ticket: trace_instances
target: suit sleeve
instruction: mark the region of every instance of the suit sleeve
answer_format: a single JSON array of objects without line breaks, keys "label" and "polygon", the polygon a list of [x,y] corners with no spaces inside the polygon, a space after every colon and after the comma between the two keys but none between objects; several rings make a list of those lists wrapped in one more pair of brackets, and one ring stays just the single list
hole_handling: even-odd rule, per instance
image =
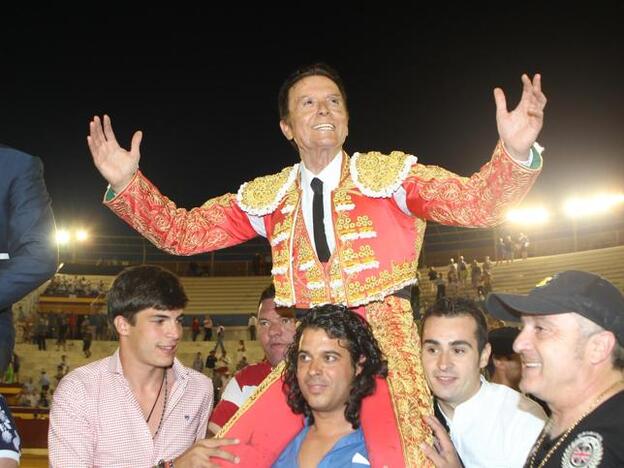
[{"label": "suit sleeve", "polygon": [[246,214],[237,206],[235,194],[228,194],[209,200],[201,206],[188,210],[176,207],[174,203],[159,192],[157,188],[138,171],[131,183],[112,199],[103,201],[113,212],[160,249],[176,255],[190,255],[217,250],[244,242],[257,236]]},{"label": "suit sleeve", "polygon": [[520,203],[532,186],[541,170],[541,156],[536,152],[533,156],[538,158],[531,167],[527,167],[513,160],[504,150],[503,145],[499,141],[490,161],[469,178],[459,176],[440,167],[415,164],[412,168],[408,177],[403,184],[406,194],[406,204],[411,213],[424,219],[435,221],[442,224],[469,227],[491,227],[503,222],[507,211]]},{"label": "suit sleeve", "polygon": [[58,250],[54,237],[56,230],[49,196],[44,183],[42,162],[37,158],[28,156],[16,158],[17,170],[14,177],[10,178],[7,205],[7,215],[8,259],[0,260],[0,309],[7,307],[16,302],[50,278],[56,271],[58,263]]}]

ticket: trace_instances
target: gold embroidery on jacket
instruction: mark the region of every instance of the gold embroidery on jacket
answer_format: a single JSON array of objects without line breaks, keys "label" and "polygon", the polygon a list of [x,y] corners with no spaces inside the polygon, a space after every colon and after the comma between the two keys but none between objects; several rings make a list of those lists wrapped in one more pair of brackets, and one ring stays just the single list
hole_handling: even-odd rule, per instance
[{"label": "gold embroidery on jacket", "polygon": [[388,362],[389,374],[387,379],[401,440],[406,466],[417,467],[428,467],[432,466],[418,447],[424,440],[430,444],[432,440],[430,431],[423,420],[423,416],[433,414],[431,399],[424,375],[420,359],[420,341],[412,315],[409,301],[393,296],[388,296],[382,301],[366,305],[366,317],[381,348]]}]

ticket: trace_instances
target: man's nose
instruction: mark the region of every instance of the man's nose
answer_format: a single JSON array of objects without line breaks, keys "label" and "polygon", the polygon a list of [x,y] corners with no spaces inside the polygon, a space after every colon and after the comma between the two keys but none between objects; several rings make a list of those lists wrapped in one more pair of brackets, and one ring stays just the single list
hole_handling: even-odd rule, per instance
[{"label": "man's nose", "polygon": [[444,370],[450,367],[451,367],[452,363],[448,353],[444,352],[441,352],[438,358],[438,368]]},{"label": "man's nose", "polygon": [[513,346],[514,351],[519,354],[523,351],[528,349],[529,345],[529,334],[527,329],[524,327],[514,341]]}]

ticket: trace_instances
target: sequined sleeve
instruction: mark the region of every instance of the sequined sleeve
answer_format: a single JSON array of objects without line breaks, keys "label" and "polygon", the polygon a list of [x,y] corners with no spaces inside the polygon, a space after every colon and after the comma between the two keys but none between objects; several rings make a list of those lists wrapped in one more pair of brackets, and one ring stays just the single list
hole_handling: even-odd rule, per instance
[{"label": "sequined sleeve", "polygon": [[534,168],[525,167],[505,153],[503,146],[499,141],[495,149],[491,160],[469,178],[459,176],[440,167],[417,164],[413,165],[409,175],[403,184],[406,193],[407,205],[410,211],[417,216],[443,224],[470,227],[491,227],[504,221],[507,210],[521,202],[535,181],[541,170],[541,156],[537,155],[540,159]]},{"label": "sequined sleeve", "polygon": [[176,255],[189,255],[216,250],[238,244],[257,236],[256,232],[252,227],[246,214],[237,206],[235,194],[228,194],[209,200],[201,206],[188,210],[176,207],[174,203],[159,192],[157,188],[138,171],[129,185],[112,199],[103,201],[113,212],[160,249]]}]

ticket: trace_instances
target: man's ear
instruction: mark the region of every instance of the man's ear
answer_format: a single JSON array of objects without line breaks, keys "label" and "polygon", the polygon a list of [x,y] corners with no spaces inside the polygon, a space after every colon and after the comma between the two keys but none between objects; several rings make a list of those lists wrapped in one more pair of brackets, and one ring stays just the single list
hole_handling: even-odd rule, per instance
[{"label": "man's ear", "polygon": [[479,366],[482,369],[486,367],[491,353],[491,347],[490,343],[486,343],[482,352],[481,351]]},{"label": "man's ear", "polygon": [[113,323],[117,332],[119,336],[127,336],[129,333],[129,329],[131,325],[126,318],[120,315],[119,315],[114,318]]},{"label": "man's ear", "polygon": [[283,119],[279,121],[280,128],[286,139],[290,141],[294,138],[291,127],[287,121]]},{"label": "man's ear", "polygon": [[503,369],[506,365],[507,360],[494,356],[492,356],[492,361],[494,365],[495,369]]},{"label": "man's ear", "polygon": [[611,359],[611,355],[616,344],[616,339],[613,333],[605,330],[591,336],[588,343],[587,351],[589,354],[590,363],[594,364],[598,364],[606,360]]},{"label": "man's ear", "polygon": [[366,357],[362,355],[356,364],[355,369],[355,376],[357,376],[362,372],[364,363],[366,361]]}]

